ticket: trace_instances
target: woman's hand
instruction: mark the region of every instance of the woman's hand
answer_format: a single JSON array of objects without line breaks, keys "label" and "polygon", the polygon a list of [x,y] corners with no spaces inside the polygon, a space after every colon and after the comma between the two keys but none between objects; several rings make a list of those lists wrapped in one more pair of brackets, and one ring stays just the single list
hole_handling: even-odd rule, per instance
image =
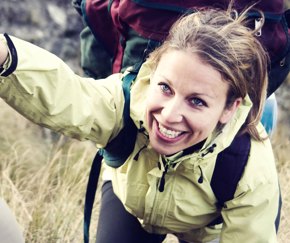
[{"label": "woman's hand", "polygon": [[0,65],[1,67],[4,63],[8,55],[8,48],[1,40],[0,43]]}]

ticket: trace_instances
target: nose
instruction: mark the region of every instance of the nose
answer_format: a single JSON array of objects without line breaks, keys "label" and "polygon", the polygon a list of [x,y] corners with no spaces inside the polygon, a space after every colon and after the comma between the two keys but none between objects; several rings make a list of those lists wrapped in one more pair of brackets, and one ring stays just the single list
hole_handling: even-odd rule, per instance
[{"label": "nose", "polygon": [[177,123],[182,121],[183,119],[182,109],[182,105],[180,101],[177,99],[171,99],[171,100],[166,102],[163,106],[161,113],[163,121],[169,123]]}]

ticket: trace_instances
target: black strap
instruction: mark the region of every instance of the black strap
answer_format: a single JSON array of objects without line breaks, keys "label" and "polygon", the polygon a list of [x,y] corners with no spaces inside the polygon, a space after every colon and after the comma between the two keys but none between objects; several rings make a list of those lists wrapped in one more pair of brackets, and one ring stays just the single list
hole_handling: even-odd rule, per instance
[{"label": "black strap", "polygon": [[239,136],[234,139],[230,146],[220,153],[218,155],[212,178],[211,182],[211,186],[218,201],[219,206],[223,208],[224,202],[225,202],[233,198],[238,183],[241,177],[248,159],[250,148],[250,135],[246,133]]},{"label": "black strap", "polygon": [[100,149],[97,153],[94,159],[92,164],[86,191],[84,210],[84,243],[89,243],[89,231],[92,211],[98,184],[101,167],[102,159],[104,158],[106,163],[110,166],[116,168],[122,165],[126,160],[134,148],[137,133],[137,129],[134,123],[130,117],[130,87],[132,82],[137,76],[140,65],[136,66],[138,67],[133,68],[131,72],[125,76],[124,75],[122,86],[125,100],[124,107],[123,115],[124,119],[124,127],[117,137],[107,145],[105,149]]},{"label": "black strap", "polygon": [[126,160],[133,150],[135,144],[137,133],[137,128],[134,123],[130,116],[130,89],[132,81],[135,80],[137,73],[134,68],[131,72],[124,76],[122,85],[123,89],[124,97],[125,100],[123,113],[124,123],[124,127],[117,136],[117,137],[112,140],[106,147],[103,151],[103,156],[105,159],[106,164],[112,167],[116,168],[122,165]]},{"label": "black strap", "polygon": [[[211,182],[211,186],[218,201],[217,207],[221,209],[226,201],[233,199],[236,188],[239,181],[243,173],[245,167],[247,163],[250,150],[250,137],[247,133],[238,137],[236,137],[230,146],[219,154],[216,163],[213,175]],[[276,232],[278,232],[280,222],[282,203],[281,191],[279,186],[279,196],[278,209],[276,218],[275,223]],[[207,226],[211,226],[222,223],[223,221],[220,215]]]},{"label": "black strap", "polygon": [[276,215],[275,224],[276,232],[277,234],[279,229],[281,216],[282,202],[282,198],[280,184],[279,186],[279,195],[278,208],[277,217]]},{"label": "black strap", "polygon": [[287,55],[286,55],[284,59],[278,62],[274,63],[271,64],[271,68],[269,72],[269,79],[267,91],[267,97],[268,97],[277,90],[286,79],[289,73],[290,67],[290,50]]},{"label": "black strap", "polygon": [[[236,136],[230,146],[223,151],[218,154],[212,178],[211,182],[211,186],[214,193],[218,201],[217,206],[218,210],[222,208],[225,202],[232,199],[236,190],[237,185],[242,175],[247,162],[250,150],[250,135],[246,133],[237,137]],[[222,223],[223,221],[221,216],[212,221],[208,226],[211,226]]]},{"label": "black strap", "polygon": [[84,226],[83,230],[84,236],[84,241],[85,243],[89,243],[89,231],[91,219],[91,216],[96,193],[97,187],[98,182],[101,169],[101,164],[103,157],[101,153],[101,151],[98,151],[93,161],[90,172],[87,187],[85,198],[84,213]]}]

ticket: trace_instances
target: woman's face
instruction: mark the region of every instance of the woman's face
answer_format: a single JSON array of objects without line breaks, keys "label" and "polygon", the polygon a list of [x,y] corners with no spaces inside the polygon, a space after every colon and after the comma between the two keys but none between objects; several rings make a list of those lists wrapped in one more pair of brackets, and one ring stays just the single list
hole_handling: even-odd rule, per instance
[{"label": "woman's face", "polygon": [[241,98],[237,99],[231,107],[226,109],[225,106],[228,88],[228,84],[222,80],[220,73],[210,66],[201,62],[200,58],[195,54],[174,50],[170,50],[162,55],[156,70],[152,76],[148,98],[146,116],[151,146],[158,152],[162,154],[169,155],[173,154],[198,143],[207,138],[213,131],[219,122],[224,124],[229,120],[241,101]]}]

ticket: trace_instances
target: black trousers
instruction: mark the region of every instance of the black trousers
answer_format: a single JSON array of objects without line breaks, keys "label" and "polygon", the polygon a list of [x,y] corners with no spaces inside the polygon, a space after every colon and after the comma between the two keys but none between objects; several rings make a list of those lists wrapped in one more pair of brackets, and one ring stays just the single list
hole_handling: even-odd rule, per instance
[{"label": "black trousers", "polygon": [[106,181],[102,187],[102,194],[101,205],[96,238],[96,243],[161,243],[165,239],[166,235],[151,234],[145,231],[141,226],[138,220],[132,215],[126,211],[123,205],[113,192],[112,185],[111,181]]}]

